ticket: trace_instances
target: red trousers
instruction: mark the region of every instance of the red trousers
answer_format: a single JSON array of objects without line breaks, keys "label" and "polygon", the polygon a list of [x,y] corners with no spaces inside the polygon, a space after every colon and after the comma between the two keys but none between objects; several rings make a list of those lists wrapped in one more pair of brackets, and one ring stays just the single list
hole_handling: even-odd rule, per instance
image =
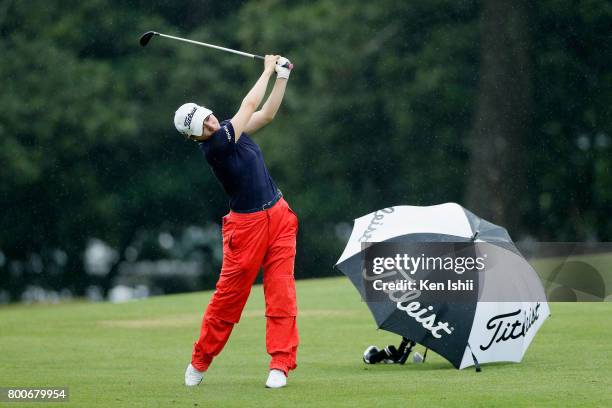
[{"label": "red trousers", "polygon": [[192,356],[192,364],[197,370],[206,371],[215,356],[221,352],[231,333],[234,324],[238,323],[252,286],[262,265],[264,270],[264,283],[266,327],[266,343],[267,351],[271,356],[270,369],[279,369],[286,373],[296,367],[296,356],[299,339],[296,322],[297,310],[294,274],[294,264],[298,223],[297,217],[282,197],[272,208],[252,213],[244,214],[231,211],[223,219],[222,229],[223,241],[223,262],[220,277],[216,285],[216,289],[209,303],[203,318],[199,340],[194,345]]}]

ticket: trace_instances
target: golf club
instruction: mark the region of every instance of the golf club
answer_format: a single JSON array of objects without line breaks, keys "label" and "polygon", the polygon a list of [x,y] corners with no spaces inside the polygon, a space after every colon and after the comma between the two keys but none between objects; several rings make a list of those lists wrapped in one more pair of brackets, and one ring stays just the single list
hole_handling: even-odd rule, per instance
[{"label": "golf club", "polygon": [[[139,41],[141,46],[144,47],[148,44],[153,36],[159,36],[171,39],[189,43],[219,50],[224,51],[254,59],[259,59],[263,60],[265,58],[262,56],[248,53],[228,48],[215,45],[192,40],[174,36],[164,34],[153,31],[148,31],[141,36]],[[293,64],[288,63],[282,66],[291,69],[293,68]]]}]

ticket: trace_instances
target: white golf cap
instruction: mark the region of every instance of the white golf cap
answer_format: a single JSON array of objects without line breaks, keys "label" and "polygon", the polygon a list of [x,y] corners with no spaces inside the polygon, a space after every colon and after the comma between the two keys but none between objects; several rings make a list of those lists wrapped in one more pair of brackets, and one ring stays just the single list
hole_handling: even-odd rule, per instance
[{"label": "white golf cap", "polygon": [[203,125],[204,119],[212,113],[212,111],[206,108],[193,103],[185,103],[177,109],[174,118],[174,123],[177,130],[182,134],[186,136],[196,135],[197,136],[201,136],[203,132]]}]

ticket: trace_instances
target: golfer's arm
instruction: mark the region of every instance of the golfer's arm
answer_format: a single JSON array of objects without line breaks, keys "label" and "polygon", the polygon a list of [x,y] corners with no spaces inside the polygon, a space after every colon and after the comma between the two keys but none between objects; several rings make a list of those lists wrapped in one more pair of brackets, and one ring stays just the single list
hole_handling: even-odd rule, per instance
[{"label": "golfer's arm", "polygon": [[256,109],[258,108],[262,101],[272,72],[264,71],[255,84],[242,101],[240,108],[231,120],[232,125],[234,129],[235,141],[237,142]]},{"label": "golfer's arm", "polygon": [[277,78],[271,93],[262,107],[262,109],[254,113],[247,124],[244,131],[248,133],[251,133],[255,132],[272,121],[277,113],[283,99],[285,92],[287,83],[287,79],[281,78]]}]

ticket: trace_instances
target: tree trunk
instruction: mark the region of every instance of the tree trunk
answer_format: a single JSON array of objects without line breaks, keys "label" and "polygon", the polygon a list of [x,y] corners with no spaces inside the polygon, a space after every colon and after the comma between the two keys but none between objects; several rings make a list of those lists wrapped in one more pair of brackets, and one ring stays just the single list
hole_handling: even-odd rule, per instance
[{"label": "tree trunk", "polygon": [[467,184],[466,203],[468,208],[484,218],[507,227],[511,233],[521,230],[521,197],[525,197],[525,178],[523,161],[525,144],[531,131],[533,106],[531,47],[529,20],[530,8],[528,0],[484,0],[481,18],[481,52],[479,93],[472,133],[471,147],[470,178]]}]

